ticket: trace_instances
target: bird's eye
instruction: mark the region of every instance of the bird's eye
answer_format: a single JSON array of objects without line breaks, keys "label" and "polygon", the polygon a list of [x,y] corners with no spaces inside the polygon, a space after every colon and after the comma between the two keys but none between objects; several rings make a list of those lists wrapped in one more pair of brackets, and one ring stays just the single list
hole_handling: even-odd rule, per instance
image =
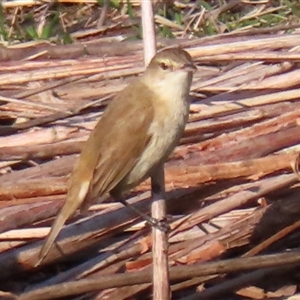
[{"label": "bird's eye", "polygon": [[162,62],[160,65],[160,66],[162,69],[163,70],[167,70],[169,68],[167,64]]}]

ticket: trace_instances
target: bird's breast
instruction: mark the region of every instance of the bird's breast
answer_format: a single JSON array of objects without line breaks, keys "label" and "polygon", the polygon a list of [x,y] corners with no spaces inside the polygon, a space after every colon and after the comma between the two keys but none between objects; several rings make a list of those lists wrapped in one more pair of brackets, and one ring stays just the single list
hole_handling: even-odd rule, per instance
[{"label": "bird's breast", "polygon": [[132,170],[123,180],[122,185],[126,190],[135,186],[148,177],[158,164],[159,165],[164,162],[174,149],[178,143],[182,135],[188,118],[189,108],[189,101],[184,97],[180,97],[177,99],[169,99],[169,101],[163,101],[159,103],[155,103],[155,112],[153,121],[149,129],[149,134],[151,135],[151,139],[137,162],[136,166]]}]

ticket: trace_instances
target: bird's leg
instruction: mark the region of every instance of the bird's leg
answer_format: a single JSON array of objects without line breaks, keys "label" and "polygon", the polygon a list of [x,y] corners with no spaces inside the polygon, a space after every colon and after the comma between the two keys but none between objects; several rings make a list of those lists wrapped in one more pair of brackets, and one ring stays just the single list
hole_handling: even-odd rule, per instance
[{"label": "bird's leg", "polygon": [[123,198],[119,198],[118,201],[128,208],[133,211],[146,221],[147,223],[163,231],[168,231],[169,229],[169,227],[165,225],[165,223],[155,219],[151,217],[137,209],[132,205],[126,202],[127,201]]}]

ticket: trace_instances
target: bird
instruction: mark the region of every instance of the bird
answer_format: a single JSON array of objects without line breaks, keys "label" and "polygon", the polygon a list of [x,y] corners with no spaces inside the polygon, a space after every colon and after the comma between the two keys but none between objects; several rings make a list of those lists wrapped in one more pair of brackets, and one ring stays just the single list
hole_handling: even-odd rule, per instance
[{"label": "bird", "polygon": [[43,261],[48,254],[59,233],[67,220],[78,210],[82,211],[105,195],[110,194],[115,201],[122,201],[124,194],[148,178],[155,180],[158,168],[162,166],[179,142],[188,119],[190,103],[190,91],[192,80],[196,67],[189,53],[180,47],[161,50],[152,58],[143,75],[134,79],[127,87],[118,93],[108,105],[100,119],[84,144],[69,180],[69,186],[65,201],[52,226],[48,236],[40,251],[38,265]]}]

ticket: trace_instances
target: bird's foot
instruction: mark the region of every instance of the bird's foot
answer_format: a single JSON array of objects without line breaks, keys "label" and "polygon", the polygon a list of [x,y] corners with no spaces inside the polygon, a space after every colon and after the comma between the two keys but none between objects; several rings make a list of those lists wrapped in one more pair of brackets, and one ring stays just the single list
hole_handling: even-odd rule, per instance
[{"label": "bird's foot", "polygon": [[151,226],[152,226],[160,230],[165,233],[171,232],[170,231],[171,229],[168,223],[167,224],[167,219],[163,219],[159,220],[154,218],[149,217],[150,221],[151,222],[147,221]]}]

